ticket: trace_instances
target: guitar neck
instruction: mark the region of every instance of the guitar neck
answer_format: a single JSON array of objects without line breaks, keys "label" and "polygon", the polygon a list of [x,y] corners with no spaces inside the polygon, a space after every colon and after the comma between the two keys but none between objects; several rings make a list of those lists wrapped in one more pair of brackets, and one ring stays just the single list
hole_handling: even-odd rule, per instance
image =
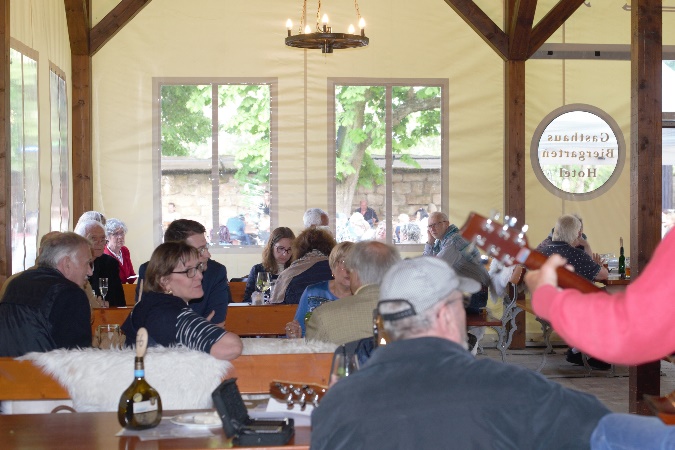
[{"label": "guitar neck", "polygon": [[[472,212],[467,221],[460,231],[462,236],[466,239],[473,242],[477,246],[504,265],[520,264],[532,270],[538,270],[549,257],[529,248],[525,231],[516,230],[512,225],[503,225]],[[598,287],[588,280],[564,268],[557,268],[558,285],[564,288],[573,288],[585,293],[591,293],[601,291]]]},{"label": "guitar neck", "polygon": [[[572,288],[584,293],[592,293],[602,291],[595,284],[583,277],[562,267],[556,270],[558,281],[558,285],[563,288]],[[516,258],[522,264],[530,270],[537,270],[545,263],[548,258],[547,256],[534,250],[523,248]]]}]

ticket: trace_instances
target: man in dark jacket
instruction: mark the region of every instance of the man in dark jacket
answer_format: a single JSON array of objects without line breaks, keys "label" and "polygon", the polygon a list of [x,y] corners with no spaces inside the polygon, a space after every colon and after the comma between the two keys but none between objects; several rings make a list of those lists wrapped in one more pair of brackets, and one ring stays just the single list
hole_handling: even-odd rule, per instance
[{"label": "man in dark jacket", "polygon": [[86,282],[87,276],[91,275],[93,262],[90,244],[87,239],[74,233],[68,232],[58,234],[45,241],[37,261],[38,265],[36,269],[26,271],[14,279],[8,286],[0,306],[0,357],[16,357],[32,351],[44,352],[59,348],[90,347],[92,340],[90,320],[91,314],[88,299],[81,286]]},{"label": "man in dark jacket", "polygon": [[480,290],[480,284],[469,278],[460,277],[440,258],[423,257],[400,261],[388,271],[381,284],[378,308],[391,341],[385,346],[378,347],[360,370],[336,382],[328,391],[312,414],[311,448],[332,450],[362,448],[476,449],[489,448],[512,449],[590,449],[591,437],[600,419],[610,411],[591,395],[570,390],[531,371],[487,359],[475,359],[466,349],[466,329],[463,294]]},{"label": "man in dark jacket", "polygon": [[[164,242],[177,242],[182,241],[196,248],[199,252],[199,262],[203,264],[204,269],[202,283],[204,296],[198,299],[194,299],[189,302],[190,308],[198,314],[215,324],[223,326],[226,318],[227,310],[231,297],[226,267],[218,262],[210,259],[209,246],[205,236],[206,229],[203,225],[196,221],[185,219],[179,219],[172,222],[167,228],[164,235]],[[139,274],[138,285],[136,289],[136,301],[138,301],[139,291],[141,282],[145,277],[145,273],[148,263],[146,262],[139,267]]]}]

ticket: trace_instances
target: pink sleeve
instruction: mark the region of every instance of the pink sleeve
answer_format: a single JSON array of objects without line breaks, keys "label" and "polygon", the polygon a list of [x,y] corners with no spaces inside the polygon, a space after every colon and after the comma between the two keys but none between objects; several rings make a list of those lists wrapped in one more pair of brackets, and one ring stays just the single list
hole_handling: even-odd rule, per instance
[{"label": "pink sleeve", "polygon": [[675,277],[670,273],[672,261],[675,257],[675,233],[670,233],[657,248],[650,262],[645,269],[628,287],[624,293],[612,295],[606,293],[584,294],[572,289],[559,289],[552,286],[543,286],[535,291],[532,298],[534,310],[538,316],[551,322],[553,329],[561,335],[568,344],[604,361],[627,365],[635,365],[657,360],[675,352],[675,327],[670,323],[675,314]]}]

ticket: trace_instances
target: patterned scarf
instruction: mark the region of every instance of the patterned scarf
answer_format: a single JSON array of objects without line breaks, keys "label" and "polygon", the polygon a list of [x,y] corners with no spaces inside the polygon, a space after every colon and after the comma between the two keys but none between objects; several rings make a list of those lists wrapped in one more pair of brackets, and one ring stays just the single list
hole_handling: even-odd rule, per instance
[{"label": "patterned scarf", "polygon": [[270,303],[276,304],[284,301],[286,291],[290,283],[295,276],[299,275],[311,267],[319,261],[323,261],[329,259],[323,253],[316,249],[309,252],[295,261],[279,275],[275,285],[270,299]]}]

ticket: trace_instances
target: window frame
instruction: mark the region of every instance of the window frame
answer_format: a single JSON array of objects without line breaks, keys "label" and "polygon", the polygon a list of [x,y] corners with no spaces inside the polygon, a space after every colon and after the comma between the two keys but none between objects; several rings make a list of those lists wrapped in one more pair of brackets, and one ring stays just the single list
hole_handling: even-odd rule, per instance
[{"label": "window frame", "polygon": [[[50,108],[50,161],[51,165],[50,178],[51,184],[50,207],[50,231],[66,231],[69,229],[70,214],[70,207],[69,203],[70,189],[69,183],[70,175],[70,144],[68,131],[69,127],[68,86],[65,72],[52,62],[49,63]],[[59,83],[57,96],[58,104],[56,105],[59,122],[58,126],[59,132],[58,162],[59,164],[59,177],[56,181],[54,177],[55,150],[53,146],[54,141],[53,130],[53,109],[55,105],[52,104],[52,73],[59,79]],[[59,209],[59,226],[55,228],[54,218],[51,213],[56,205]],[[63,118],[61,114],[61,108],[65,102],[65,123],[60,122]],[[60,84],[63,83],[64,88],[63,99],[61,96]],[[61,171],[64,167],[65,162],[65,176],[63,176]],[[63,186],[62,181],[65,181],[65,191],[61,189]],[[59,145],[65,141],[65,149]],[[58,206],[55,200],[59,201]]]},{"label": "window frame", "polygon": [[[161,87],[168,85],[209,85],[217,91],[218,86],[231,84],[268,85],[270,90],[270,173],[269,178],[270,202],[270,230],[273,230],[278,222],[278,86],[278,77],[153,77],[153,83],[152,102],[153,106],[152,159],[153,187],[153,237],[155,247],[162,243],[163,237],[162,221],[161,168]],[[233,245],[223,246],[215,244],[208,250],[214,254],[259,254],[263,246],[259,245]],[[217,176],[218,132],[218,108],[215,108],[212,118],[212,154],[211,171],[215,170]],[[213,217],[217,217],[216,213],[219,209],[218,198],[211,197]],[[203,224],[208,231],[214,224]]]},{"label": "window frame", "polygon": [[[449,208],[449,102],[449,80],[441,78],[392,78],[330,77],[327,80],[327,159],[328,201],[328,213],[331,218],[331,229],[335,232],[337,202],[336,197],[336,156],[337,150],[335,137],[337,132],[336,123],[336,109],[335,90],[337,85],[362,86],[383,86],[386,91],[386,119],[385,123],[386,131],[385,158],[385,185],[392,186],[393,167],[392,148],[392,91],[394,87],[413,86],[420,86],[439,87],[441,91],[441,131],[440,135],[441,157],[441,200],[438,211],[448,212]],[[392,202],[391,190],[388,190],[385,200],[386,222],[386,232],[385,243],[393,243]],[[425,248],[423,243],[418,244],[406,244],[396,247],[403,251],[421,251]],[[424,237],[427,230],[421,230]]]}]

